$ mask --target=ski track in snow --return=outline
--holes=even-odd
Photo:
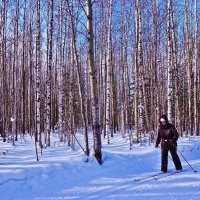
[[[160,149],[155,149],[153,145],[151,146],[142,147],[138,144],[134,144],[131,151],[129,148],[128,138],[122,138],[119,134],[115,134],[110,140],[111,144],[106,144],[106,141],[102,138],[103,163],[100,167],[92,155],[86,163],[86,157],[76,143],[75,150],[73,150],[64,143],[59,143],[56,136],[52,134],[52,147],[43,150],[43,155],[39,155],[40,162],[36,161],[34,145],[34,140],[27,136],[25,137],[25,141],[20,141],[13,147],[11,143],[4,143],[0,140],[0,186],[1,200],[30,200],[77,199],[96,199],[120,200],[129,199],[139,200],[158,199],[169,200],[200,199],[200,137],[179,139],[179,149],[198,173],[194,173],[180,155],[184,170],[184,172],[156,180],[152,178],[134,183],[135,179],[147,176],[160,171]],[[173,171],[175,167],[169,158],[169,170]],[[82,144],[83,142],[83,135],[77,134]],[[90,134],[90,148],[92,151],[92,134]]]

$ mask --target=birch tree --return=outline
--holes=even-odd
[[[51,122],[51,79],[53,60],[52,61],[53,51],[53,22],[54,18],[53,17],[54,5],[53,0],[50,0],[49,5],[50,10],[49,14],[50,20],[50,25],[48,30],[49,44],[48,54],[47,77],[47,104],[46,102],[47,106],[46,111],[47,111],[46,116],[46,127],[47,137],[47,141],[45,141],[48,146],[50,146],[50,140]]]
[[[83,81],[81,77],[81,73],[80,64],[78,56],[76,41],[76,31],[75,27],[72,13],[69,5],[69,1],[67,0],[66,1],[67,11],[69,15],[71,23],[72,33],[72,48],[75,59],[77,75],[78,82],[79,88],[79,93],[81,104],[81,113],[83,122],[84,130],[85,149],[85,152],[87,156],[89,156],[89,152],[88,135],[88,130],[86,118],[85,97],[83,92],[84,88],[83,85]]]
[[[194,9],[195,13],[195,42],[194,47],[195,51],[195,55],[194,62],[195,60],[194,69],[194,133],[197,135],[199,135],[199,125],[198,114],[199,116],[198,109],[198,92],[197,92],[199,88],[198,87],[198,65],[199,67],[198,60],[199,62],[198,55],[198,49],[199,33],[198,24],[197,7],[197,0],[195,0],[195,5]]]
[[[94,155],[97,160],[99,163],[100,164],[102,163],[101,144],[101,138],[99,120],[99,113],[97,89],[96,81],[97,82],[96,72],[97,72],[95,67],[94,64],[94,55],[93,36],[93,26],[92,21],[93,23],[92,12],[92,5],[91,0],[86,0],[86,4],[87,24],[87,35],[88,45],[87,49],[88,53],[88,63],[90,71],[90,80],[91,94],[92,114],[93,126],[94,146]]]
[[[62,28],[63,19],[62,15],[63,9],[62,4],[62,0],[60,0],[59,3],[59,7],[58,20],[59,24],[58,31],[58,70],[57,68],[58,72],[58,117],[59,133],[60,141],[63,141],[64,137],[63,139],[64,126],[63,128],[64,123],[63,118],[63,65],[62,48],[62,41],[63,37]]]
[[[109,7],[108,18],[108,25],[107,42],[107,68],[106,75],[107,73],[106,88],[106,130],[107,142],[109,145],[110,135],[110,107],[111,103],[110,100],[110,96],[111,90],[110,92],[111,86],[111,64],[112,66],[111,59],[111,30],[112,6],[113,3],[112,0],[109,1],[108,9]]]
[[[40,42],[41,38],[40,25],[40,0],[37,0],[37,13],[36,30],[36,113],[37,111],[36,118],[36,124],[37,128],[36,130],[37,134],[35,136],[37,142],[37,138],[39,135],[39,140],[40,148],[42,148],[41,138],[41,134],[40,125],[41,127],[40,120],[40,85],[41,61],[40,47],[41,43]]]
[[[185,47],[186,53],[186,59],[185,63],[187,72],[187,82],[188,90],[187,88],[188,96],[188,119],[187,121],[190,134],[193,135],[192,115],[192,90],[191,73],[191,40],[189,36],[189,32],[188,17],[188,11],[187,4],[186,0],[184,0],[185,18],[185,29],[186,49]]]
[[[167,81],[167,113],[169,121],[173,121],[172,114],[172,97],[173,93],[172,82],[172,73],[171,56],[171,24],[171,0],[168,0],[167,3],[167,78],[168,76]]]
[[[12,124],[12,129],[14,135],[15,133],[15,141],[18,141],[17,128],[17,111],[18,89],[18,78],[17,74],[18,62],[18,27],[19,9],[19,0],[17,0],[16,3],[15,17],[14,30],[14,52],[13,69],[13,92],[12,96],[14,100],[13,105],[13,116],[14,122]]]

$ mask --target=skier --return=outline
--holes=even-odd
[[[161,171],[165,173],[167,172],[168,164],[168,151],[170,151],[173,161],[177,171],[178,172],[182,171],[182,166],[178,155],[177,154],[177,141],[179,136],[177,131],[175,127],[168,121],[167,115],[162,115],[159,120],[160,124],[158,128],[158,136],[156,141],[155,148],[158,148],[161,141]]]

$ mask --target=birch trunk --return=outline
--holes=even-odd
[[[138,22],[138,66],[139,70],[138,83],[138,88],[139,92],[138,99],[138,108],[139,112],[140,136],[141,146],[142,144],[142,137],[144,133],[144,112],[143,95],[143,85],[142,81],[143,73],[143,62],[142,47],[141,30],[142,30],[141,25],[141,13],[140,8],[141,4],[140,0],[137,0],[136,2],[136,6],[138,10],[137,14]]]
[[[187,74],[187,78],[188,90],[187,88],[188,96],[188,122],[189,134],[192,135],[193,135],[192,115],[192,90],[191,73],[191,58],[190,56],[191,46],[190,42],[191,43],[189,36],[188,23],[188,12],[186,0],[184,0],[185,16],[185,25],[186,43],[186,62]]]
[[[6,28],[6,15],[7,5],[5,1],[4,0],[3,7],[3,11],[1,23],[2,23],[2,36],[1,40],[2,50],[2,82],[2,113],[1,112],[2,118],[2,132],[3,142],[6,142],[6,107],[5,109],[6,105],[5,96],[6,96],[5,89],[5,84],[6,78],[5,80],[6,75],[5,70],[6,72],[6,32],[5,34]]]
[[[111,123],[110,116],[110,109],[111,101],[110,103],[111,83],[111,64],[112,66],[111,59],[111,30],[112,12],[112,0],[110,0],[109,3],[108,20],[108,24],[107,41],[107,69],[106,74],[107,72],[106,90],[106,131],[107,141],[108,145],[110,142],[110,121]]]
[[[172,97],[173,93],[172,82],[172,73],[171,56],[171,0],[168,0],[167,3],[167,113],[169,121],[171,122],[173,121],[172,116]]]
[[[58,13],[59,19],[58,37],[58,117],[59,133],[60,141],[63,142],[63,124],[63,89],[63,71],[62,73],[63,67],[62,50],[62,16],[62,1],[60,0],[59,4],[59,15]]]
[[[41,127],[40,120],[40,77],[41,69],[40,52],[40,41],[41,37],[40,26],[40,0],[37,0],[37,13],[36,30],[36,114],[36,122],[37,130],[36,139],[39,135],[39,143],[41,149],[42,147],[41,134],[40,125]]]
[[[174,12],[172,11],[172,45],[172,61],[174,68],[175,86],[175,91],[174,89],[175,97],[175,124],[178,128],[178,132],[182,135],[182,117],[181,113],[180,96],[180,85],[179,74],[177,60],[177,38],[175,32],[175,23]],[[171,11],[172,9],[172,4],[171,6]]]
[[[92,5],[91,0],[86,0],[86,4],[87,22],[87,30],[88,50],[88,62],[90,70],[90,81],[91,91],[92,111],[93,126],[94,144],[94,155],[99,163],[100,164],[102,164],[101,144],[101,138],[99,120],[99,113],[97,89],[97,84],[96,86],[97,81],[96,72],[97,72],[95,68],[94,62],[93,37],[93,27],[92,23],[93,18],[92,11]]]
[[[47,141],[45,141],[47,146],[50,146],[50,140],[51,122],[51,82],[52,66],[53,62],[52,64],[53,45],[53,11],[54,6],[53,1],[54,0],[50,0],[50,14],[49,12],[50,20],[50,24],[48,38],[49,36],[49,43],[48,56],[48,60],[47,77],[47,98],[46,102],[47,106],[46,111],[46,127],[47,137]]]
[[[86,118],[85,97],[83,93],[84,88],[83,85],[83,80],[81,78],[81,72],[80,63],[78,57],[77,47],[76,45],[75,28],[74,23],[71,10],[70,11],[69,2],[70,1],[66,0],[67,8],[70,18],[72,29],[72,44],[73,54],[74,54],[77,71],[77,76],[79,89],[79,93],[81,104],[81,113],[83,122],[84,132],[85,150],[86,155],[89,156],[89,151],[88,134],[88,130]]]
[[[22,38],[23,36],[22,43],[22,123],[23,131],[22,129],[23,136],[25,135],[26,127],[26,100],[25,96],[26,90],[25,82],[26,74],[25,68],[26,64],[25,55],[26,51],[25,53],[25,34],[26,26],[25,28],[26,24],[26,0],[24,1],[24,5],[23,22],[23,34]]]
[[[14,121],[12,125],[13,125],[12,130],[13,130],[13,134],[15,134],[15,141],[18,141],[17,128],[17,105],[18,83],[17,71],[18,67],[18,26],[19,8],[19,0],[17,0],[16,5],[15,16],[14,37],[14,55],[13,78],[13,84],[14,82],[13,89],[14,90],[13,93],[14,102],[13,105],[13,115]]]
[[[199,35],[198,30],[199,32],[198,28],[198,24],[197,7],[197,0],[195,0],[195,9],[194,7],[195,15],[195,44],[194,48],[195,54],[194,62],[195,60],[194,73],[194,133],[197,135],[199,135],[198,122],[198,98],[197,94],[198,95],[197,91],[198,87],[198,77],[197,79],[198,75],[198,40],[199,38],[198,33]]]

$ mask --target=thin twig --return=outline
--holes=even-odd
[[[1,185],[2,185],[8,182],[13,180],[14,181],[26,181],[27,179],[28,178],[20,179],[16,179],[13,178],[9,179],[1,183],[0,184]]]

